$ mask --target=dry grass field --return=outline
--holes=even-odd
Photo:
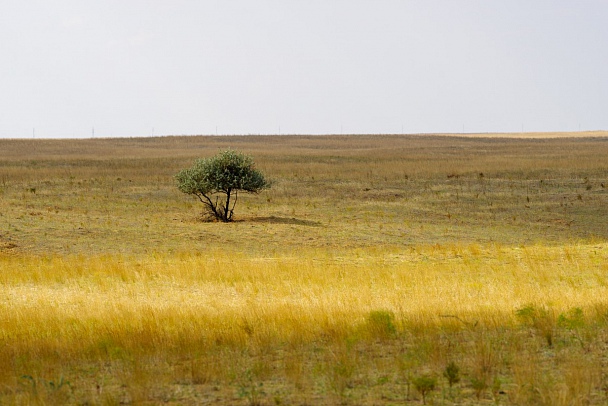
[[[558,134],[476,135],[468,137],[388,135],[177,137],[71,140],[0,140],[0,404],[55,404],[110,405],[120,404],[365,405],[425,404],[603,405],[608,399],[608,133]],[[274,186],[258,195],[240,195],[233,223],[201,222],[201,204],[178,191],[172,176],[200,157],[208,157],[228,147],[250,154]]]

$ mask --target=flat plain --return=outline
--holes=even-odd
[[[352,404],[356,405],[437,404],[599,405],[608,403],[608,133],[596,132],[559,134],[390,135],[172,137],[74,140],[0,140],[0,404]],[[239,194],[234,223],[202,222],[200,202],[177,191],[173,176],[198,158],[211,156],[228,147],[252,155],[258,168],[274,183],[272,188],[257,195]]]

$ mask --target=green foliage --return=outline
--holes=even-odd
[[[266,188],[270,188],[270,183],[266,180],[261,172],[255,169],[252,158],[241,153],[231,150],[226,150],[213,157],[197,160],[191,168],[183,169],[175,176],[178,188],[181,192],[195,196],[203,203],[206,213],[213,218],[226,222],[231,221],[239,192],[257,193]],[[222,200],[216,195],[224,195]]]
[[[415,377],[412,382],[417,391],[420,393],[423,399],[423,403],[426,404],[426,395],[430,392],[435,389],[437,381],[436,377],[426,374]]]
[[[339,398],[341,404],[346,404],[348,396],[347,389],[353,388],[353,378],[355,375],[357,364],[357,357],[353,353],[352,349],[347,344],[346,348],[342,348],[335,352],[330,359],[328,359],[324,369],[330,388]]]
[[[567,314],[561,313],[557,319],[557,323],[558,327],[564,328],[570,330],[576,330],[585,327],[585,319],[584,314],[581,308],[576,307],[570,310]]]
[[[258,406],[262,404],[262,399],[266,394],[264,390],[264,386],[263,382],[255,380],[253,371],[249,368],[245,373],[244,379],[239,383],[238,393],[239,397],[247,399],[249,406]]]
[[[547,309],[538,308],[533,305],[528,305],[522,308],[521,308],[516,311],[516,316],[525,323],[536,329],[545,339],[549,347],[553,347],[554,330],[556,323],[555,318],[553,313]]]
[[[459,368],[454,361],[451,361],[446,367],[443,374],[444,376],[448,381],[450,388],[456,383],[460,382],[460,370]]]
[[[30,375],[23,375],[22,377],[25,387],[29,386],[31,398],[37,404],[47,404],[48,401],[51,404],[65,404],[73,394],[72,386],[69,381],[65,380],[62,375],[57,381],[49,381],[40,378],[38,379]],[[42,386],[38,385],[42,382]]]
[[[475,392],[476,397],[478,401],[480,400],[483,393],[487,388],[488,384],[485,378],[486,377],[471,377],[470,379],[471,385],[473,389]]]
[[[374,337],[383,338],[388,338],[394,336],[396,333],[396,328],[394,324],[394,315],[392,312],[385,310],[376,310],[370,312],[367,321],[367,326],[368,330]]]
[[[516,315],[516,316],[522,320],[523,321],[532,324],[534,323],[534,320],[538,311],[537,310],[533,305],[527,305],[515,311]]]
[[[494,397],[496,401],[501,393],[505,393],[501,390],[502,384],[502,380],[497,376],[495,376],[493,380],[492,387],[492,393]]]

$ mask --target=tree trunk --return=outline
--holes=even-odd
[[[229,206],[231,194],[231,189],[228,189],[226,192],[226,199],[223,216],[223,221],[226,222],[230,221],[231,219]]]

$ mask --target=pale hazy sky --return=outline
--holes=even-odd
[[[443,0],[280,0],[216,0],[0,0],[0,138],[91,137],[93,127],[96,137],[192,134],[283,134],[476,132],[563,131],[608,129],[608,0]]]

